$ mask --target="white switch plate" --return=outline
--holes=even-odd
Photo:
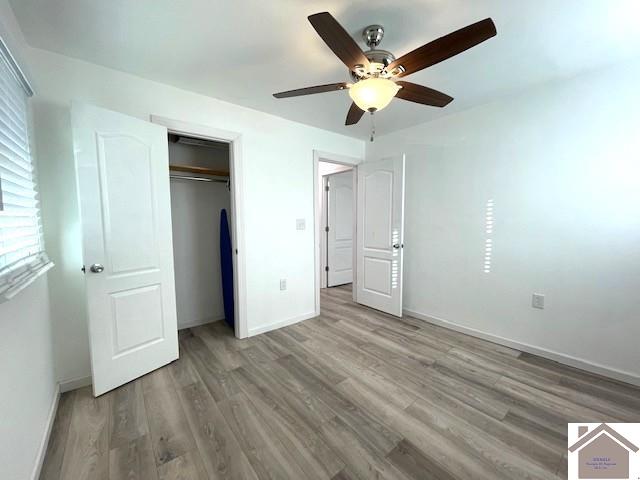
[[[287,288],[287,283],[286,279],[280,279],[280,290],[286,290]]]
[[[544,309],[545,297],[546,296],[542,294],[538,294],[534,293],[532,296],[532,306],[533,308]]]
[[[306,224],[305,219],[296,219],[296,229],[299,230],[305,230],[306,226]]]

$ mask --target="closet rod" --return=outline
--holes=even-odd
[[[189,180],[197,181],[210,182],[228,183],[229,179],[218,179],[210,178],[198,177],[190,176],[174,175],[170,175],[170,178]]]

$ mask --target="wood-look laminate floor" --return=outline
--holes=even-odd
[[[181,359],[95,400],[89,387],[62,395],[41,478],[50,480],[115,479],[361,479],[543,479],[566,478],[566,422],[640,421],[640,389],[409,318],[397,319],[352,303],[349,286],[322,291],[322,316],[246,340],[236,340],[221,322],[180,332]]]

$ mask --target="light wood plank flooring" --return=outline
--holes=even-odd
[[[353,304],[349,286],[322,291],[322,316],[246,340],[236,340],[222,322],[180,332],[180,360],[94,400],[88,387],[62,395],[41,478],[49,480],[120,479],[363,479],[566,479],[566,422],[640,421],[640,389],[409,318],[399,319]]]

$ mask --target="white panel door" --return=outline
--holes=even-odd
[[[94,396],[100,395],[168,363],[178,358],[177,323],[175,298],[168,160],[167,131],[164,127],[88,105],[73,104],[72,118],[83,240],[83,246]]]
[[[353,233],[354,229],[353,220],[353,171],[350,171],[329,175],[328,210],[327,254],[328,276],[328,286],[330,287],[353,282]]]
[[[404,154],[399,156],[374,162],[366,162],[357,166],[357,259],[356,302],[398,316],[402,316],[402,287],[404,208]]]

